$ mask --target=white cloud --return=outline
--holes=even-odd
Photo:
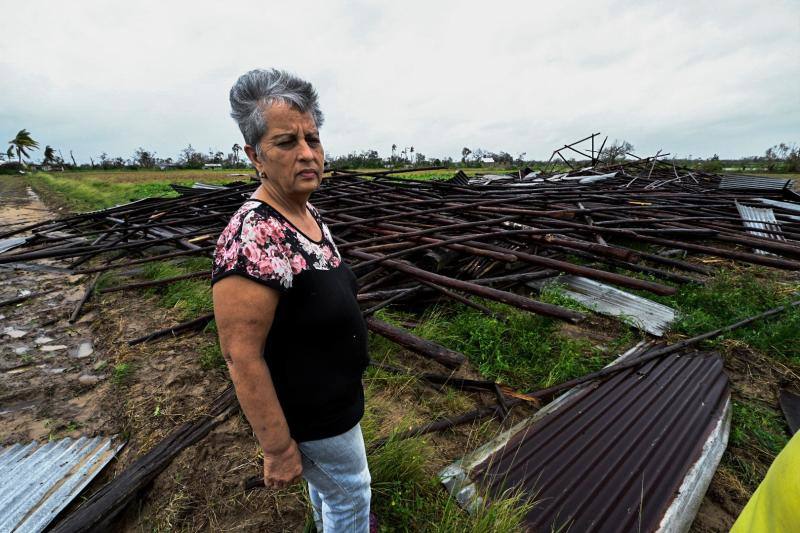
[[[24,126],[42,143],[74,151],[82,161],[103,151],[128,157],[140,145],[171,157],[190,142],[198,149],[227,149],[241,137],[228,115],[227,90],[238,75],[252,67],[281,66],[305,77],[317,85],[328,121],[323,132],[326,149],[333,154],[374,147],[385,155],[393,142],[432,156],[457,156],[464,145],[546,158],[554,147],[596,131],[631,141],[640,153],[654,153],[658,148],[681,154],[734,156],[756,154],[779,141],[798,142],[800,61],[800,4],[780,1],[690,2],[565,1],[542,4],[521,2],[309,2],[301,4],[249,1],[226,4],[218,2],[116,2],[90,0],[70,3],[0,5],[8,16],[0,35],[0,129],[9,138]]]

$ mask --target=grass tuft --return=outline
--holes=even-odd
[[[165,307],[177,309],[182,319],[191,319],[208,312],[213,308],[213,303],[210,283],[203,279],[190,279],[179,281],[165,285],[146,289],[147,294],[160,294],[159,303]],[[211,260],[204,257],[186,259],[180,262],[159,262],[146,265],[143,270],[144,278],[155,280],[178,276],[183,274],[205,270],[211,271]]]
[[[212,343],[205,345],[200,348],[200,356],[199,360],[201,368],[205,370],[211,370],[225,368],[226,364],[221,352],[220,345],[216,342],[212,342]]]
[[[785,429],[785,423],[777,412],[754,403],[733,401],[733,409],[732,428],[730,439],[732,445],[740,447],[748,447],[759,450],[772,456],[776,456],[788,442],[789,438]]]
[[[789,439],[781,414],[776,410],[751,402],[734,400],[731,430],[728,450],[723,458],[722,465],[725,472],[736,481],[745,497],[752,493],[763,479],[770,464],[787,443]]]
[[[132,363],[119,363],[115,365],[112,371],[111,379],[113,384],[119,386],[127,384],[132,376],[134,369]]]

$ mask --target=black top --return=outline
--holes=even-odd
[[[322,229],[322,240],[311,240],[270,205],[258,200],[249,200],[235,213],[217,242],[211,284],[229,275],[240,275],[279,291],[281,295],[267,339],[264,354],[276,392],[293,438],[298,442],[332,437],[350,430],[363,416],[364,400],[361,376],[368,362],[366,326],[356,299],[357,286],[354,274],[342,260],[331,235],[316,209],[309,205],[309,210]]]

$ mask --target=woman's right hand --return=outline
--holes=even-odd
[[[303,471],[301,457],[298,446],[294,440],[290,439],[289,444],[283,451],[270,453],[264,451],[264,483],[267,488],[280,489],[286,488],[299,481]]]

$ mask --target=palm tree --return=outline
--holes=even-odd
[[[20,166],[22,166],[22,156],[29,157],[28,149],[34,150],[38,148],[39,144],[31,138],[30,133],[24,129],[19,131],[15,138],[9,141],[10,147],[16,150],[16,151]]]
[[[411,146],[409,150],[410,150],[410,156],[409,163],[413,164],[413,157],[414,151],[415,151],[413,146]]]
[[[396,144],[392,144],[391,149],[392,154],[392,158],[393,160],[396,156],[396,152],[397,146]]]
[[[238,152],[242,150],[241,146],[237,143],[235,143],[232,147],[232,149],[234,156],[235,163],[238,164]]]
[[[44,155],[43,164],[47,164],[55,161],[55,150],[49,145],[47,145],[44,150]]]

